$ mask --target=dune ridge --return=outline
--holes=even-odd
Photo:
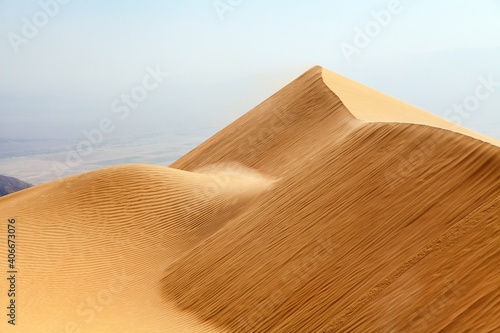
[[[470,130],[458,124],[454,123],[385,94],[335,73],[325,68],[322,68],[322,76],[325,84],[339,96],[346,105],[351,113],[358,119],[373,122],[409,123],[429,126],[443,129],[466,135],[473,138],[499,146],[500,146],[500,141]]]
[[[352,116],[337,95],[325,88],[319,67],[313,69],[246,115],[252,117],[288,102],[282,109],[293,114],[303,111],[302,101],[315,100],[315,105],[340,105],[333,111],[326,109],[319,119],[325,125],[322,131],[300,131],[302,142],[315,142],[314,159],[302,158],[298,168],[284,177],[276,188],[266,194],[241,217],[229,224],[169,268],[163,281],[166,298],[177,300],[178,306],[233,331],[264,332],[342,330],[337,321],[344,323],[354,312],[335,320],[342,309],[355,307],[356,301],[381,283],[388,274],[436,235],[444,232],[485,201],[498,199],[499,152],[497,147],[450,131],[443,131],[431,125],[363,121]],[[172,165],[176,167],[190,169],[199,156],[221,144],[223,139],[245,130],[245,118],[241,118]],[[400,156],[413,159],[412,154],[421,143],[431,148],[411,172],[393,187],[386,181],[398,172]],[[265,164],[268,159],[256,160],[238,152],[247,150],[243,142],[244,149],[220,148],[208,163],[229,158],[272,173]],[[319,261],[314,259],[317,248],[313,245],[316,239],[323,239],[339,250]],[[264,154],[272,147],[294,140],[293,134],[283,133],[284,140],[277,134],[258,152]],[[290,276],[288,269],[301,266],[304,262],[316,267]],[[301,142],[296,142],[295,151],[302,153]],[[364,262],[379,263],[369,268],[364,268]],[[359,331],[378,331],[364,325]],[[483,315],[493,316],[498,306]],[[373,218],[386,227],[372,225]],[[311,112],[303,117],[312,122]],[[360,202],[365,203],[370,209],[359,207]],[[212,270],[206,273],[207,260]],[[367,237],[367,229],[376,234]],[[197,266],[205,273],[200,277]],[[412,314],[408,311],[406,321]]]
[[[494,331],[500,329],[499,248],[500,149],[496,140],[474,133],[316,66],[168,167],[133,165],[113,167],[45,184],[0,198],[0,224],[15,216],[20,230],[19,264],[22,268],[19,289],[26,295],[20,303],[19,325],[14,329],[0,322],[1,331],[34,332],[427,332]],[[0,253],[6,253],[5,245],[0,242]],[[56,305],[47,308],[48,299]]]

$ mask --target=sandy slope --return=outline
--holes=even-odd
[[[29,191],[19,192],[0,201],[2,230],[6,229],[7,218],[16,218],[18,253],[18,305],[19,317],[15,331],[28,332],[128,332],[214,332],[210,327],[171,307],[159,297],[158,282],[168,264],[219,229],[257,195],[268,188],[272,182],[239,166],[232,165],[203,174],[150,165],[126,165],[93,172],[38,186]],[[2,306],[5,302],[5,285],[2,283]],[[1,253],[6,254],[6,247],[2,244]],[[2,320],[2,332],[8,329]]]
[[[483,332],[500,330],[499,230],[500,150],[496,140],[476,134],[316,66],[168,168],[143,165],[129,165],[106,169],[38,186],[0,199],[0,230],[6,230],[7,218],[16,217],[18,231],[19,301],[18,325],[13,329],[0,321],[1,332],[406,332],[459,331]],[[0,302],[6,303],[6,286],[1,284]],[[0,253],[6,253],[5,243],[0,241]]]

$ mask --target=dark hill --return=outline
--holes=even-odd
[[[33,185],[22,181],[16,178],[2,175],[0,175],[0,197],[12,193],[28,188],[33,186]]]

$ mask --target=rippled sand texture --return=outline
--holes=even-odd
[[[500,234],[499,207],[500,149],[497,140],[482,136],[316,66],[170,166],[128,165],[108,168],[41,185],[0,198],[0,272],[7,271],[7,218],[15,218],[17,231],[17,326],[7,325],[7,316],[2,313],[0,332],[438,332],[494,332],[500,330]],[[0,309],[8,305],[7,285],[1,282]]]

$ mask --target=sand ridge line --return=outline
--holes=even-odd
[[[456,123],[447,120],[396,98],[376,90],[367,86],[324,68],[322,68],[321,76],[325,85],[340,99],[355,118],[367,122],[402,123],[420,125],[446,130],[461,134],[500,147],[500,141],[496,139],[470,130]]]
[[[330,325],[337,316],[409,258],[464,217],[482,202],[492,197],[490,180],[500,156],[496,147],[457,133],[429,126],[395,122],[370,122],[358,120],[321,79],[321,68],[316,67],[274,96],[229,126],[176,162],[175,167],[193,171],[204,165],[232,160],[284,179],[273,192],[265,195],[245,212],[175,263],[162,279],[166,299],[175,301],[179,308],[195,314],[201,319],[229,329],[265,332],[295,332],[318,331]],[[313,250],[301,246],[306,240],[324,236],[346,244],[352,251],[339,254],[307,274],[311,279],[302,281],[301,290],[278,302],[272,292],[291,282],[286,273]],[[435,134],[444,141],[423,162],[406,172],[403,185],[396,190],[388,189],[385,170],[399,170],[400,154],[414,162],[415,144]],[[259,154],[249,155],[253,142],[248,138],[257,137],[259,133],[249,122],[259,128],[276,118],[276,111],[294,115],[293,120],[258,147]],[[381,97],[377,108],[384,110],[385,105],[394,102]],[[422,228],[409,224],[423,217]],[[349,87],[355,100],[357,86]],[[361,91],[359,97],[363,103],[366,92]],[[249,322],[253,327],[240,327]],[[387,233],[399,237],[389,239]],[[389,105],[397,111],[399,106]]]

